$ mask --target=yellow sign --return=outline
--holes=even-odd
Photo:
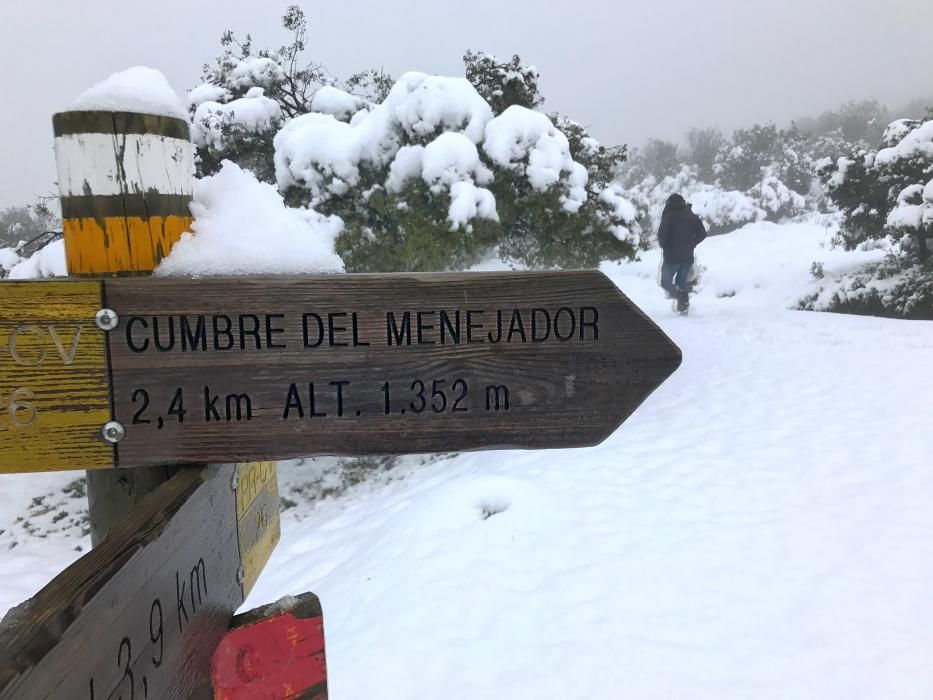
[[[237,525],[241,564],[243,572],[243,589],[244,598],[248,595],[269,558],[280,537],[279,500],[276,473],[276,463],[271,460],[238,465],[236,497]]]
[[[4,282],[0,285],[0,472],[16,472],[103,468],[114,466],[113,448],[100,437],[102,426],[110,420],[110,389],[106,363],[105,334],[95,325],[95,314],[101,307],[101,283],[96,281]]]

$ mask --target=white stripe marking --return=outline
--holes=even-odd
[[[150,134],[122,134],[117,136],[110,134],[89,133],[68,135],[55,138],[55,150],[60,190],[63,196],[90,195],[111,195],[152,190],[165,194],[181,194],[188,195],[192,193],[194,167],[194,146],[189,141]]]

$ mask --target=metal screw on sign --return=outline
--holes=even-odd
[[[115,329],[119,322],[119,316],[113,310],[104,308],[106,309],[101,309],[96,313],[95,320],[96,324],[101,330],[108,331]]]
[[[105,441],[111,444],[116,444],[122,440],[125,437],[126,433],[124,426],[120,423],[116,421],[110,421],[103,426],[102,431],[102,436]]]

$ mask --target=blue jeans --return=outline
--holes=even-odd
[[[686,294],[688,280],[693,263],[683,264],[670,264],[664,263],[661,269],[661,285],[671,296],[676,298],[681,295],[678,292]]]

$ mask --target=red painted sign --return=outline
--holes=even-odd
[[[293,598],[288,598],[235,617],[228,632],[213,653],[211,675],[215,700],[285,700],[290,699],[327,700],[327,688],[323,616],[318,598],[312,592]]]

